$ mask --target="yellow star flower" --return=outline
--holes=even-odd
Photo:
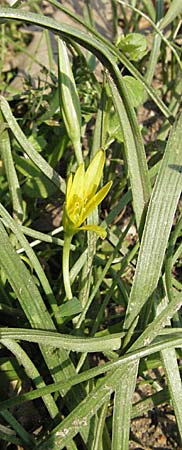
[[[103,150],[99,150],[86,171],[85,172],[84,163],[79,166],[74,176],[70,175],[67,185],[66,196],[63,218],[63,225],[65,233],[71,236],[80,230],[87,230],[96,232],[100,237],[105,238],[106,236],[106,231],[101,226],[93,225],[82,225],[86,219],[95,208],[95,207],[99,205],[106,196],[112,185],[112,181],[110,181],[97,192],[96,192],[102,176],[105,160],[105,154]]]

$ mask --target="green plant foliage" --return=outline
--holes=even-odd
[[[133,107],[138,108],[143,103],[144,99],[144,88],[141,82],[137,80],[133,77],[129,76],[124,76],[124,81],[126,85],[126,87],[129,92],[129,93]]]
[[[28,2],[4,1],[0,6],[0,310],[1,317],[0,334],[0,448],[34,450],[127,450],[131,448],[161,446],[158,435],[165,439],[166,448],[181,448],[182,436],[181,354],[182,342],[182,288],[181,265],[182,207],[181,203],[182,175],[181,50],[180,46],[181,2],[174,0],[167,2],[111,0],[111,16],[107,32],[113,27],[109,39],[99,32],[93,2],[84,2],[82,16],[55,0]],[[159,433],[142,433],[142,428],[151,430],[151,410],[162,417],[165,412],[166,430],[158,424]],[[43,37],[45,42],[45,58],[38,55]],[[37,29],[40,35],[34,52],[31,43],[37,39]],[[21,62],[23,58],[22,84],[19,88]],[[171,429],[171,412],[175,420]],[[135,391],[139,399],[134,403]]]
[[[147,49],[147,42],[145,36],[142,35],[138,33],[132,33],[125,36],[120,36],[117,41],[117,45],[120,50],[126,54],[131,61],[137,61],[141,59],[145,56]]]

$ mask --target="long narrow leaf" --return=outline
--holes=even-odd
[[[12,201],[13,211],[14,216],[17,220],[21,222],[23,218],[23,208],[21,192],[19,183],[14,164],[12,155],[10,142],[8,130],[6,128],[1,134],[1,140],[0,151],[4,165],[7,178],[9,186],[10,193]],[[4,122],[2,115],[0,111],[0,124],[1,126]]]
[[[29,447],[33,447],[34,443],[34,439],[32,437],[24,428],[13,415],[10,411],[6,410],[5,410],[0,413],[4,420],[13,428],[16,433],[21,439],[23,444],[29,446]]]
[[[181,147],[182,133],[182,116],[181,114],[173,127],[168,141],[166,149],[160,169],[151,197],[144,229],[138,260],[134,281],[129,301],[125,323],[125,327],[129,328],[137,317],[143,305],[152,294],[157,285],[160,275],[165,252],[175,212],[181,191],[182,185],[181,157],[182,153]]]
[[[65,182],[61,177],[47,162],[34,148],[21,129],[18,124],[12,113],[8,103],[4,97],[0,96],[0,108],[3,114],[4,118],[7,122],[12,132],[18,143],[19,143],[23,150],[29,157],[48,178],[59,188],[65,193]]]
[[[50,285],[38,259],[35,254],[21,230],[21,226],[14,221],[4,207],[0,203],[0,213],[1,217],[5,220],[7,226],[13,231],[20,243],[24,249],[34,268],[35,272],[36,272],[51,306],[53,312],[56,313],[58,308],[57,307],[57,303]]]
[[[25,371],[28,376],[34,383],[37,388],[40,388],[46,386],[46,385],[37,369],[26,353],[21,347],[19,347],[21,346],[12,339],[6,338],[1,340],[2,345],[3,345],[11,351],[16,357],[20,365],[22,365],[25,369]],[[49,412],[51,417],[54,418],[59,412],[58,408],[51,395],[46,396],[42,397],[42,399],[46,406]]]
[[[149,199],[150,191],[150,184],[144,149],[141,136],[138,125],[137,125],[134,112],[129,100],[124,83],[121,77],[122,87],[122,91],[125,95],[125,105],[122,99],[112,80],[109,81],[115,107],[117,111],[119,120],[123,133],[126,153],[129,172],[131,186],[133,199],[133,204],[136,217],[137,226],[140,227],[143,212]]]
[[[114,401],[113,421],[112,432],[112,450],[128,450],[129,440],[130,426],[132,407],[132,398],[136,383],[136,379],[138,371],[138,362],[134,365],[128,363],[124,374],[122,373],[124,368],[121,368],[121,377],[116,387]]]
[[[90,338],[84,338],[51,332],[40,330],[28,330],[19,328],[15,329],[7,328],[9,329],[0,328],[0,339],[15,339],[38,343],[43,345],[55,347],[60,348],[64,348],[70,351],[85,352],[103,352],[109,350],[116,350],[120,348],[121,342],[121,337],[123,337],[123,333],[112,334],[100,337]]]
[[[166,14],[160,24],[160,28],[163,29],[171,23],[172,23],[175,18],[179,15],[182,14],[182,3],[178,0],[172,0],[171,4]]]
[[[178,429],[180,434],[181,440],[182,438],[182,387],[181,378],[177,361],[177,356],[175,350],[176,349],[168,349],[162,351],[161,354],[168,386],[171,398],[175,413],[176,420],[178,425]]]

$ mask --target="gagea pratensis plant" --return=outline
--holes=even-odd
[[[63,259],[63,278],[67,299],[72,299],[72,294],[69,277],[69,258],[70,246],[73,235],[79,231],[82,230],[92,231],[98,234],[101,238],[105,238],[107,233],[102,227],[94,224],[82,225],[91,213],[102,201],[105,198],[111,187],[113,181],[110,181],[97,192],[96,192],[102,176],[105,160],[105,154],[103,150],[99,150],[93,159],[86,171],[83,163],[79,165],[74,176],[70,175],[67,183],[66,194],[66,199],[64,207],[63,220],[64,236]]]

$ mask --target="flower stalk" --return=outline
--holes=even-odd
[[[63,268],[63,279],[66,295],[66,296],[68,300],[72,299],[72,293],[70,281],[69,272],[69,261],[70,249],[72,237],[72,235],[69,235],[65,234],[63,250],[63,258],[62,262]]]
[[[111,187],[113,181],[110,181],[97,192],[96,192],[102,176],[105,160],[105,154],[103,150],[99,150],[86,171],[85,172],[84,163],[80,164],[74,176],[70,175],[67,183],[66,194],[66,198],[63,215],[63,225],[65,237],[64,239],[63,256],[63,279],[67,298],[72,299],[72,294],[69,277],[69,257],[71,241],[74,234],[81,230],[93,231],[98,234],[101,238],[105,239],[107,232],[103,227],[94,224],[82,225],[91,213],[102,201],[105,198]]]

